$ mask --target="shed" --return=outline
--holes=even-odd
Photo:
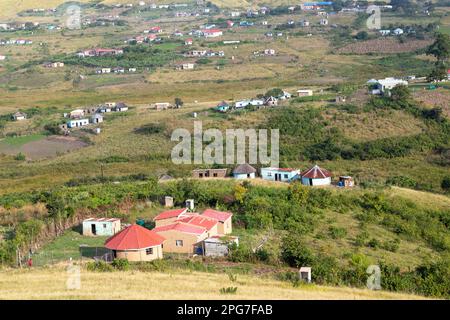
[[[203,242],[203,253],[205,256],[220,257],[227,256],[229,252],[230,245],[234,244],[239,245],[238,237],[226,236],[215,236],[207,238]]]
[[[250,179],[255,178],[256,173],[256,169],[250,165],[246,163],[245,164],[241,164],[236,167],[233,171],[233,177],[236,179]]]
[[[100,218],[98,219],[94,218],[90,218],[84,220],[82,224],[83,229],[82,231],[83,235],[88,236],[111,236],[115,234],[120,231],[121,227],[121,223],[120,219],[114,218]]]
[[[95,124],[98,123],[102,123],[103,121],[103,115],[102,115],[98,113],[94,114],[91,118],[91,122]]]
[[[311,267],[301,267],[299,271],[299,276],[300,280],[306,281],[306,282],[310,283],[311,281]]]
[[[165,238],[162,236],[141,226],[134,224],[121,231],[108,239],[105,243],[105,247],[113,251],[113,258],[119,258],[126,259],[130,261],[149,261],[157,259],[162,259],[163,255],[162,248]]]
[[[303,185],[314,186],[330,185],[331,183],[331,174],[332,173],[327,170],[321,168],[317,165],[315,165],[315,166],[301,173],[302,183]]]
[[[339,179],[338,186],[343,187],[352,187],[354,186],[354,182],[352,177],[350,176],[340,176]]]
[[[299,89],[301,90],[297,90],[297,93],[298,97],[311,96],[313,95],[313,91],[312,90],[304,89]]]
[[[15,121],[19,121],[24,120],[28,117],[27,116],[25,113],[21,112],[17,112],[13,114],[13,120]]]
[[[225,178],[227,174],[227,169],[225,168],[223,169],[196,169],[192,171],[192,174],[193,178],[206,178],[210,177],[219,178]]]

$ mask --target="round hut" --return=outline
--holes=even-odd
[[[114,258],[126,259],[130,261],[149,261],[157,259],[162,259],[163,255],[162,249],[162,245],[165,240],[165,238],[141,226],[135,224],[128,227],[106,240],[105,247],[112,250]]]
[[[312,186],[317,186],[330,185],[331,183],[331,176],[332,176],[331,172],[325,169],[320,168],[317,164],[315,166],[301,173],[301,180],[303,185]]]

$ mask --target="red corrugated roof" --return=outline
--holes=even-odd
[[[157,234],[156,233],[138,225],[131,225],[108,239],[105,243],[105,247],[112,250],[131,250],[142,249],[160,245],[165,241],[165,238]]]
[[[201,216],[212,218],[217,220],[221,222],[223,222],[225,221],[233,215],[232,213],[228,212],[224,212],[218,211],[211,209],[206,209]]]
[[[202,216],[193,216],[195,217],[190,217],[184,220],[183,222],[193,225],[197,226],[202,227],[209,231],[210,230],[216,225],[217,225],[218,221],[215,219]]]
[[[167,219],[176,217],[180,217],[179,216],[187,211],[187,208],[183,208],[181,209],[177,209],[165,211],[157,215],[154,219],[155,221],[158,220]]]
[[[188,223],[180,222],[176,222],[176,223],[158,227],[152,229],[153,232],[158,233],[164,231],[174,230],[177,231],[187,233],[200,235],[206,231],[206,228],[189,224]]]
[[[301,176],[306,178],[315,179],[322,179],[326,178],[331,177],[331,172],[325,169],[320,168],[318,165],[315,165],[315,166],[301,173]]]

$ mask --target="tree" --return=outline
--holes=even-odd
[[[177,108],[181,108],[182,107],[184,103],[181,98],[177,97],[176,99],[175,97],[175,105]]]
[[[308,199],[309,195],[309,188],[306,187],[302,185],[298,182],[294,182],[289,186],[289,190],[291,198],[296,203],[300,205],[305,205]]]
[[[369,36],[367,32],[365,31],[361,31],[357,33],[356,38],[356,39],[360,40],[364,40],[368,39]]]
[[[429,75],[428,74],[427,80],[431,82],[434,81],[441,81],[447,78],[448,77],[447,72],[448,74],[448,70],[444,63],[440,61],[437,61],[434,68]]]
[[[266,92],[264,96],[267,97],[273,96],[274,97],[282,96],[284,93],[282,89],[278,88],[274,88]]]
[[[447,177],[444,177],[441,184],[441,188],[445,191],[447,192],[450,191],[450,176],[445,176]]]
[[[438,32],[435,42],[429,46],[427,50],[427,54],[435,56],[438,61],[444,63],[450,56],[450,36],[445,34],[439,33]]]
[[[391,90],[391,100],[397,102],[407,102],[410,98],[411,95],[408,87],[404,85],[398,85]]]

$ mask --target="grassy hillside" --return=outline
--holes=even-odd
[[[52,268],[25,270],[4,270],[0,272],[0,299],[97,299],[114,299],[118,300],[129,299],[212,299],[220,300],[233,299],[241,300],[252,299],[258,300],[283,299],[293,300],[318,299],[424,299],[418,296],[348,288],[335,288],[322,286],[306,285],[295,288],[290,284],[261,277],[238,275],[236,282],[231,282],[228,276],[224,274],[217,274],[193,272],[188,273],[179,271],[170,273],[154,272],[124,272],[102,273],[81,270],[81,290],[70,290],[66,288],[67,274],[66,270],[61,267]],[[220,289],[229,286],[238,288],[236,294],[221,294]]]

